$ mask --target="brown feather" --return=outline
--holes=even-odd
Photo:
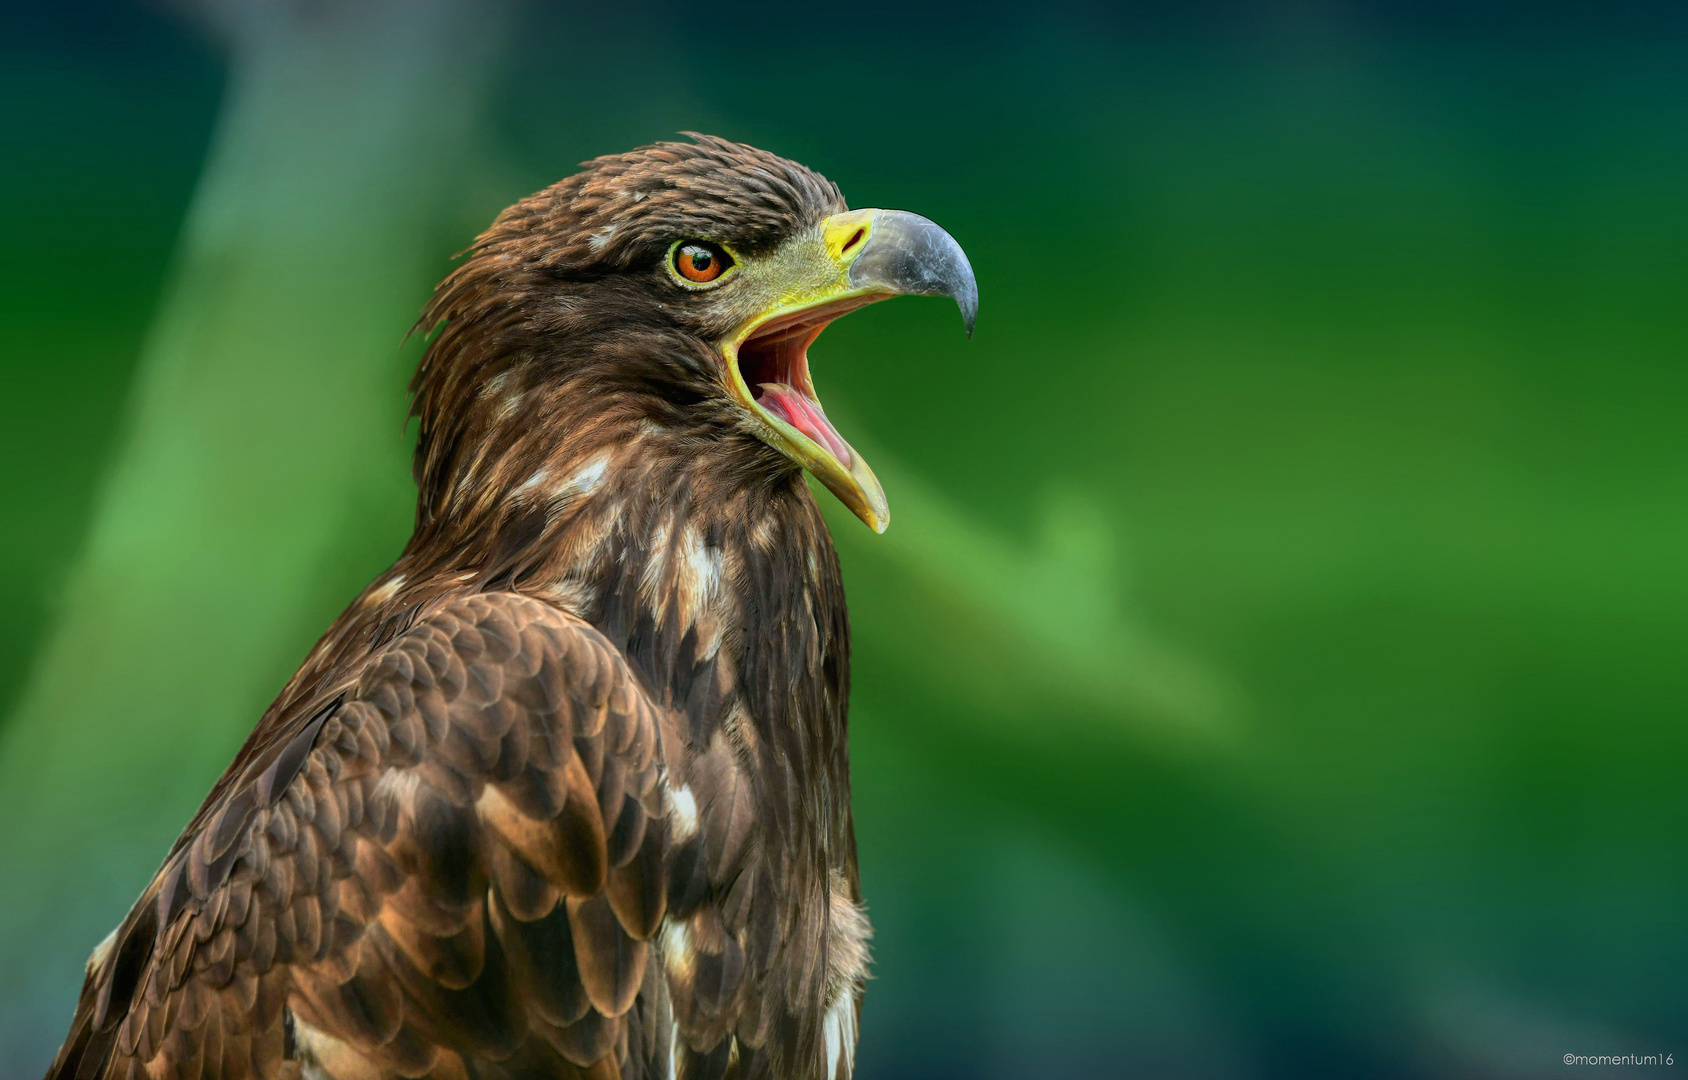
[[[557,888],[570,895],[590,896],[602,888],[606,865],[601,821],[597,818],[595,805],[571,796],[559,816],[548,820],[538,820],[520,812],[503,794],[499,786],[490,784],[477,805],[482,820],[523,860]]]
[[[566,1026],[580,1019],[592,1007],[579,973],[567,911],[561,906],[539,919],[522,921],[511,917],[501,903],[494,908],[494,925],[509,958],[515,991],[539,1020],[554,1026]]]
[[[500,842],[489,846],[489,857],[494,895],[517,920],[530,922],[544,917],[550,913],[561,900],[561,891],[517,854]]]
[[[594,1009],[588,1009],[580,1019],[566,1026],[541,1028],[542,1035],[561,1057],[578,1066],[588,1066],[605,1061],[615,1041],[618,1026],[616,1021],[608,1019]]]
[[[647,954],[645,942],[632,939],[618,920],[607,896],[601,894],[584,900],[570,898],[565,903],[577,963],[583,986],[594,1007],[606,1016],[618,1017],[630,1008],[643,977]]]
[[[605,893],[616,916],[627,933],[636,939],[649,939],[659,927],[666,911],[667,889],[665,862],[667,855],[664,831],[659,822],[644,831],[641,845],[627,861],[609,872]],[[633,804],[642,822],[645,814]]]

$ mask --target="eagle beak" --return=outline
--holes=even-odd
[[[967,334],[972,335],[977,311],[977,285],[967,257],[953,237],[927,218],[903,211],[872,209],[840,213],[824,220],[815,232],[789,241],[756,267],[743,267],[745,283],[769,301],[721,343],[733,391],[750,412],[763,439],[807,469],[869,527],[882,534],[890,519],[885,494],[873,471],[828,422],[810,379],[807,350],[828,323],[851,310],[897,295],[943,295],[957,301]]]
[[[958,242],[934,222],[913,213],[891,210],[873,210],[842,214],[828,220],[825,229],[842,233],[851,226],[849,220],[860,214],[871,215],[868,233],[848,270],[848,278],[853,287],[887,295],[940,295],[950,297],[958,303],[967,336],[972,337],[978,306],[976,281],[969,262]]]

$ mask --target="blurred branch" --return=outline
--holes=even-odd
[[[895,608],[872,619],[872,632],[893,635],[904,645],[886,652],[915,662],[919,676],[938,690],[1009,724],[1084,725],[1090,733],[1209,753],[1234,736],[1240,715],[1235,695],[1214,671],[1159,639],[1127,604],[1120,538],[1093,496],[1076,486],[1053,487],[1046,497],[1035,544],[1017,546],[995,530],[977,524],[934,489],[882,453],[867,454],[894,499],[892,527],[882,536],[872,536],[822,492],[822,500],[843,558],[873,565],[873,573],[850,577],[852,609]]]

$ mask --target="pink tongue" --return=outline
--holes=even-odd
[[[758,403],[827,450],[846,468],[850,467],[852,455],[850,449],[826,419],[819,405],[786,384],[780,383],[765,383],[760,386],[762,393],[758,398]]]

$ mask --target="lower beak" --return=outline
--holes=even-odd
[[[810,379],[807,350],[828,323],[849,311],[897,295],[944,295],[956,300],[970,337],[977,313],[977,287],[970,265],[958,242],[936,224],[915,214],[892,210],[858,210],[835,215],[822,222],[818,235],[787,242],[802,247],[770,261],[783,272],[806,280],[770,282],[778,299],[721,344],[736,393],[765,428],[762,437],[807,469],[873,530],[883,533],[889,520],[887,497],[871,469],[827,420]]]

